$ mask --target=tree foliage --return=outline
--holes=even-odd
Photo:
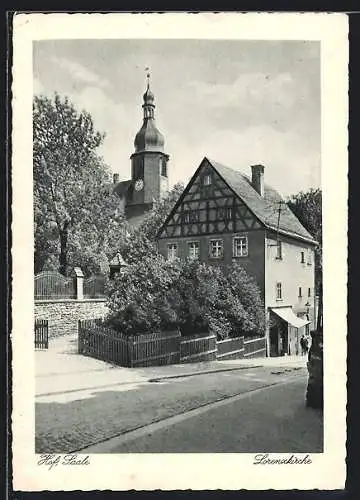
[[[96,151],[105,137],[95,129],[91,115],[85,111],[79,112],[67,97],[62,98],[56,93],[53,99],[42,95],[33,97],[33,163],[34,187],[35,249],[35,270],[38,271],[47,266],[58,268],[61,273],[66,274],[71,266],[80,265],[87,274],[101,269],[102,262],[107,260],[109,224],[115,224],[118,231],[122,226],[122,215],[117,213],[119,201],[112,189],[110,171]]]
[[[179,262],[166,261],[160,254],[156,253],[151,255],[148,254],[138,261],[134,261],[127,266],[123,273],[119,274],[112,280],[108,282],[109,307],[110,311],[108,322],[115,329],[129,335],[145,333],[176,328],[177,324],[176,311],[171,306],[169,300],[169,292],[178,278],[180,271]]]
[[[184,188],[182,184],[180,182],[174,186],[164,198],[155,200],[152,209],[145,213],[144,218],[138,226],[126,225],[126,229],[123,230],[123,235],[126,233],[125,237],[112,238],[112,243],[113,254],[120,253],[126,262],[130,265],[141,261],[149,255],[154,255],[158,252],[157,248],[156,237],[158,231],[178,199]]]
[[[195,261],[166,260],[157,253],[144,255],[139,261],[132,262],[114,281],[109,281],[109,300],[110,314],[108,321],[111,326],[126,334],[134,334],[179,328],[183,335],[192,335],[202,331],[210,330],[216,333],[218,338],[225,338],[231,336],[250,336],[264,334],[264,315],[260,292],[255,283],[240,266],[229,267],[225,272],[219,267]]]
[[[154,202],[153,208],[147,213],[141,223],[138,227],[138,231],[151,241],[155,241],[158,232],[161,226],[165,221],[167,217],[182,193],[184,189],[184,185],[181,183],[176,183],[173,187],[163,198],[157,199]]]
[[[316,287],[318,291],[322,281],[322,191],[319,189],[311,189],[306,192],[302,191],[289,197],[288,204],[290,208],[304,226],[319,244],[315,251],[316,279]]]

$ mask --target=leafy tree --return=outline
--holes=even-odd
[[[196,260],[192,261],[187,260],[182,262],[182,268],[181,273],[170,292],[171,296],[170,301],[177,310],[179,326],[183,335],[191,335],[195,333],[208,330],[210,326],[210,321],[213,313],[220,298],[221,287],[224,286],[224,277],[219,267],[207,265]]]
[[[142,259],[128,265],[122,274],[118,274],[114,279],[108,282],[109,305],[110,313],[107,321],[109,325],[125,334],[132,335],[170,329],[177,327],[177,315],[168,298],[169,292],[178,278],[181,269],[179,261],[166,261],[160,254],[148,255]]]
[[[110,314],[108,320],[109,325],[126,334],[137,334],[147,332],[180,328],[182,335],[192,335],[202,331],[212,330],[220,339],[232,336],[252,335],[262,333],[264,329],[264,315],[259,290],[252,280],[241,267],[235,268],[232,274],[229,267],[228,275],[219,267],[196,261],[166,260],[158,253],[144,255],[142,259],[133,261],[115,280],[108,282]]]
[[[155,241],[157,233],[168,215],[182,193],[184,189],[184,185],[181,183],[176,183],[167,195],[162,198],[155,200],[153,207],[146,215],[137,229],[142,234],[151,241]]]
[[[234,263],[226,267],[225,272],[230,289],[230,296],[236,297],[242,309],[235,314],[231,313],[231,319],[232,329],[230,333],[231,336],[238,336],[239,332],[247,336],[258,336],[265,333],[265,323],[264,306],[261,297],[261,291],[253,277],[249,275],[239,263]],[[240,306],[236,305],[237,309]]]
[[[119,203],[117,196],[112,192],[110,171],[97,154],[97,149],[102,143],[104,135],[95,130],[91,115],[85,111],[78,112],[70,101],[55,94],[53,100],[43,95],[33,97],[33,151],[35,226],[35,266],[37,272],[48,258],[48,254],[54,256],[54,247],[56,247],[57,266],[62,274],[66,274],[70,266],[81,265],[90,273],[101,266],[101,260],[106,257],[107,229],[109,222],[114,220]]]
[[[171,191],[163,198],[155,200],[153,208],[145,214],[143,219],[138,226],[132,226],[128,223],[125,230],[123,230],[122,237],[112,238],[112,250],[114,256],[118,251],[129,265],[141,261],[149,255],[154,255],[158,253],[156,241],[156,237],[157,233],[167,216],[179,197],[183,190],[183,185],[180,183],[175,185]]]
[[[306,192],[300,192],[289,197],[288,204],[290,208],[304,226],[319,244],[315,251],[315,262],[316,270],[315,272],[316,288],[318,292],[322,282],[322,191],[319,189],[311,189]]]

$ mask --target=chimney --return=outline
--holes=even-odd
[[[253,165],[252,167],[251,165],[252,173],[252,184],[254,188],[258,193],[259,195],[263,197],[264,195],[264,166],[262,165]]]
[[[119,182],[119,175],[118,173],[114,173],[113,176],[113,183],[116,184]]]

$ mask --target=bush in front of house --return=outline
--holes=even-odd
[[[264,333],[264,314],[259,290],[255,283],[240,266],[234,266],[223,271],[220,267],[194,261],[166,260],[159,254],[155,252],[153,254],[143,255],[141,259],[133,262],[108,285],[110,314],[106,321],[108,325],[125,334],[131,335],[179,329],[182,335],[189,336],[210,330],[215,333],[218,339],[240,336],[250,336]]]
[[[216,305],[219,301],[219,297],[224,293],[224,275],[218,267],[208,265],[195,260],[193,261],[187,260],[182,262],[180,274],[170,293],[170,299],[173,307],[177,314],[179,328],[183,336],[189,336],[199,333],[209,331],[212,319],[212,313]]]
[[[175,329],[178,325],[177,314],[169,300],[169,292],[180,274],[181,268],[180,261],[167,261],[158,253],[143,255],[141,259],[128,265],[122,273],[118,274],[108,284],[108,293],[109,297],[108,304],[110,312],[106,321],[108,326],[127,335],[135,335]]]
[[[228,266],[224,270],[230,290],[230,296],[236,298],[236,304],[234,304],[234,309],[230,314],[229,319],[232,325],[232,329],[230,333],[231,338],[241,335],[248,337],[261,336],[265,334],[265,320],[264,307],[260,290],[255,280],[245,270],[238,262]]]

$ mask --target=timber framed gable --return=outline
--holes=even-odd
[[[264,228],[263,224],[238,195],[233,190],[206,158],[205,157],[159,231],[158,238],[194,237],[204,235],[249,231]]]

